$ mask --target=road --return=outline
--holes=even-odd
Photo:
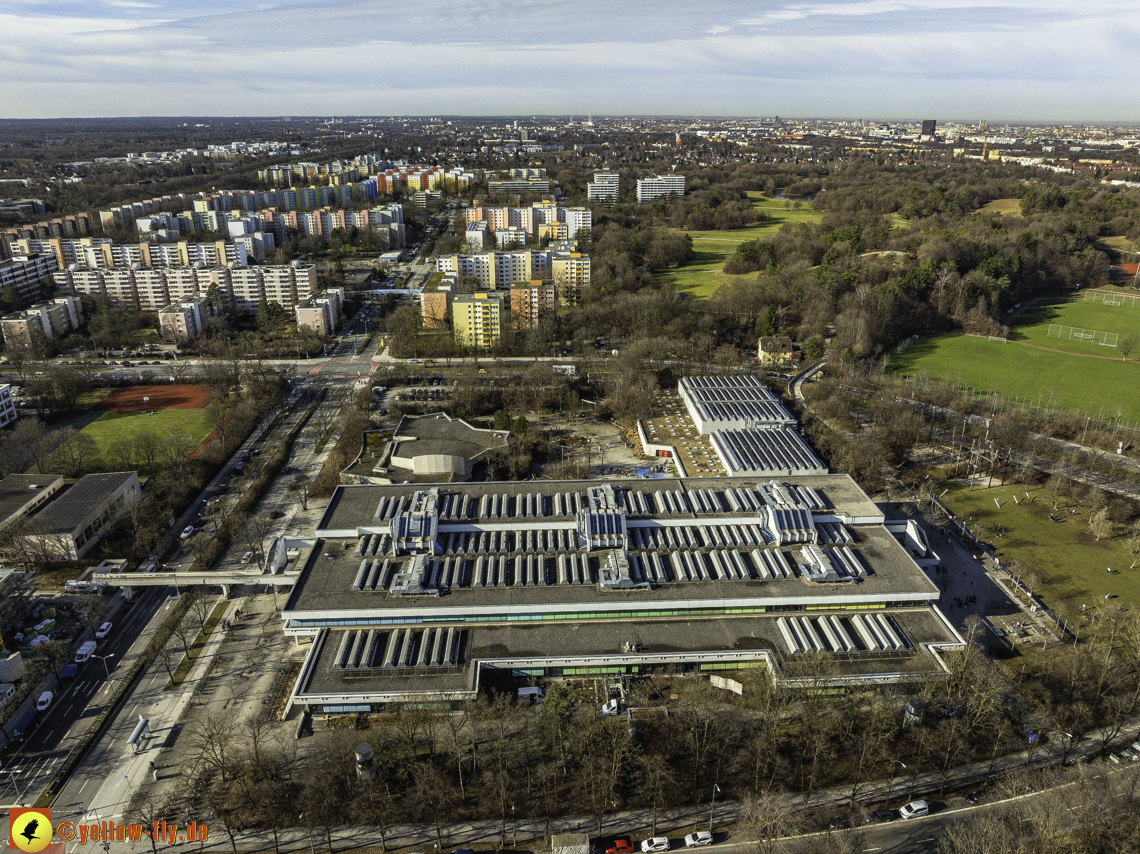
[[[0,800],[8,804],[17,803],[17,790],[28,803],[45,787],[93,718],[98,715],[118,673],[125,671],[149,641],[150,633],[141,630],[166,605],[168,592],[164,589],[152,589],[136,597],[114,616],[114,632],[99,644],[98,654],[108,656],[105,671],[103,661],[94,658],[81,665],[76,679],[55,698],[51,708],[41,715],[39,724],[29,738],[11,758],[5,769],[9,774],[1,781]],[[16,772],[16,780],[12,779],[11,772]]]

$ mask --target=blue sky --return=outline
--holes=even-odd
[[[806,3],[781,0],[638,0],[331,0],[309,3],[239,0],[0,0],[0,117],[158,115],[643,113],[647,114],[748,115],[1104,121],[1135,121],[1140,70],[1140,4],[1135,0],[818,0]]]

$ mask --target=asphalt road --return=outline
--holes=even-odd
[[[32,734],[7,763],[1,784],[0,800],[8,804],[17,803],[17,792],[38,794],[46,786],[55,770],[66,757],[77,739],[84,733],[91,720],[102,710],[103,700],[109,693],[108,670],[112,681],[121,667],[132,658],[131,648],[141,629],[154,615],[166,597],[166,590],[152,589],[135,597],[125,610],[121,608],[113,619],[115,629],[109,637],[99,642],[98,655],[114,656],[106,660],[107,672],[102,660],[93,658],[80,666],[77,676],[55,699],[51,707],[39,716],[39,722]],[[16,772],[16,779],[12,780],[12,772]]]

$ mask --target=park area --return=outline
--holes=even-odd
[[[671,284],[675,290],[686,293],[696,299],[708,299],[720,287],[740,278],[755,279],[755,273],[744,276],[733,276],[722,272],[723,265],[739,244],[767,237],[777,232],[784,224],[805,223],[817,224],[823,216],[805,203],[797,210],[792,203],[770,198],[757,191],[749,191],[748,195],[755,209],[767,218],[762,221],[741,229],[718,231],[686,231],[671,229],[674,233],[688,234],[692,236],[695,258],[676,269],[660,274],[657,278],[658,282]]]
[[[1068,505],[1062,498],[1055,512],[1053,502],[1046,488],[1017,485],[969,488],[960,484],[943,484],[950,489],[942,499],[946,506],[972,530],[975,523],[981,526],[978,537],[988,543],[992,540],[996,554],[1008,565],[1016,558],[1015,574],[1022,574],[1033,591],[1038,594],[1047,606],[1063,616],[1073,616],[1081,605],[1093,607],[1104,602],[1108,593],[1114,602],[1127,606],[1140,602],[1140,568],[1130,568],[1136,559],[1129,551],[1129,537],[1124,525],[1115,525],[1111,534],[1099,540],[1090,531],[1088,508]]]
[[[132,439],[145,430],[161,438],[169,436],[174,429],[179,431],[196,448],[211,432],[206,413],[207,398],[204,387],[192,385],[178,386],[138,386],[118,389],[92,404],[89,409],[77,412],[53,426],[70,426],[90,436],[95,440],[101,454],[105,455],[115,441],[124,438]]]
[[[1140,332],[1140,298],[1132,308],[1127,295],[1105,289],[1067,300],[1033,305],[1013,322],[1010,342],[960,334],[922,337],[910,342],[903,353],[890,353],[893,372],[904,375],[926,372],[933,380],[942,380],[976,392],[1008,395],[1034,405],[1050,402],[1061,407],[1113,415],[1119,407],[1125,420],[1140,420],[1140,396],[1135,392],[1140,379],[1140,359],[1124,361],[1120,350],[1065,331],[1083,329],[1115,334],[1122,340],[1130,331]],[[1115,306],[1101,302],[1107,294],[1109,301],[1122,303]]]

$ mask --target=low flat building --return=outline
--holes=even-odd
[[[315,531],[317,537],[282,612],[286,634],[313,641],[289,701],[322,713],[382,710],[389,704],[468,700],[489,684],[521,684],[527,679],[629,674],[699,673],[767,667],[778,679],[786,663],[807,652],[835,658],[837,683],[891,682],[943,672],[940,650],[963,641],[937,607],[940,591],[885,525],[884,514],[846,474],[759,481],[754,478],[436,484],[338,487]]]
[[[21,518],[35,512],[64,488],[64,479],[61,475],[49,474],[12,474],[0,481],[0,527],[4,527]]]
[[[725,429],[742,429],[780,425],[795,426],[796,420],[779,401],[778,397],[754,375],[738,376],[689,376],[681,378],[678,383],[678,392],[692,421],[702,435]]]
[[[49,503],[33,517],[34,533],[28,535],[39,538],[59,560],[74,560],[80,558],[98,542],[105,530],[117,521],[142,496],[137,471],[86,475],[58,497]]]
[[[507,450],[510,432],[475,427],[462,419],[453,419],[442,412],[424,415],[407,415],[403,417],[367,479],[372,483],[447,482],[468,480],[489,455]]]

